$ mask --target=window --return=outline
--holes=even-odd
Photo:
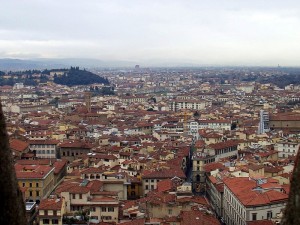
[[[29,186],[32,187],[32,183],[30,183]]]
[[[32,191],[29,191],[29,196],[32,197]]]
[[[146,184],[145,189],[148,190],[149,188],[148,184],[147,186]]]
[[[72,199],[75,199],[76,197],[76,195],[74,194],[72,194]]]
[[[91,212],[95,212],[96,211],[96,207],[91,207],[90,210]]]
[[[36,195],[38,198],[40,194],[39,191],[36,191]]]
[[[108,212],[114,212],[114,207],[108,207]]]
[[[91,216],[90,219],[94,220],[98,220],[98,216]]]
[[[272,218],[272,211],[268,211],[267,214],[267,218],[268,220]]]
[[[82,194],[79,194],[79,199],[82,199]]]
[[[58,219],[52,219],[52,224],[58,224]]]
[[[154,180],[151,180],[151,182],[154,182]]]
[[[253,221],[257,220],[257,213],[252,213],[252,219]]]
[[[108,211],[107,210],[106,207],[101,207],[101,211],[104,212]]]
[[[39,187],[39,183],[36,183],[36,187]]]
[[[168,214],[171,215],[172,215],[172,209],[168,209]]]
[[[48,219],[43,219],[43,224],[49,224],[50,220]]]
[[[25,187],[25,183],[22,183],[22,186]]]
[[[100,217],[104,220],[111,220],[113,218],[110,216],[102,216]]]

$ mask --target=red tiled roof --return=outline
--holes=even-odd
[[[287,201],[288,197],[288,195],[284,193],[278,191],[272,190],[266,190],[258,191],[254,189],[257,188],[257,183],[253,180],[249,180],[249,178],[239,177],[234,177],[236,178],[232,178],[224,179],[224,183],[245,206],[249,206],[264,205],[273,204],[277,202],[283,202]]]
[[[204,168],[206,172],[210,172],[217,169],[223,169],[226,167],[221,163],[217,162],[213,162],[213,163],[206,164],[205,163]]]
[[[25,165],[15,164],[15,168],[17,179],[41,179],[45,178],[48,174],[53,168],[49,166],[43,165]]]
[[[160,181],[157,184],[157,191],[160,192],[164,192],[172,189],[173,185],[173,184],[172,180],[168,179]]]
[[[156,171],[151,172],[142,176],[143,179],[149,179],[153,178],[160,179],[165,179],[177,177],[184,179],[186,178],[186,176],[183,171],[179,168],[177,170],[174,168],[172,169],[164,169]]]
[[[80,172],[82,174],[91,174],[94,173],[92,174],[97,173],[102,173],[106,171],[101,168],[91,167],[89,168],[88,168]]]
[[[134,220],[126,222],[118,223],[118,225],[144,225],[145,223],[145,219],[134,219]]]
[[[51,163],[55,169],[54,172],[54,174],[57,174],[61,172],[61,171],[67,163],[67,160],[63,159],[58,160],[56,159],[40,159],[36,160],[17,160],[17,164],[22,165],[46,165],[51,166]]]
[[[92,144],[84,142],[76,141],[66,141],[60,144],[61,149],[62,148],[81,148],[90,149],[94,146]]]
[[[62,200],[62,199],[57,198],[59,199],[42,199],[39,205],[39,210],[61,210],[63,201]]]
[[[258,220],[256,221],[251,221],[247,222],[247,225],[275,225],[275,223],[271,220]]]
[[[208,202],[205,197],[201,196],[191,196],[193,197],[189,197],[177,198],[177,200],[175,201],[180,202],[191,202],[199,204],[205,206],[210,206]]]
[[[54,145],[59,143],[59,141],[57,140],[29,140],[28,143],[32,145],[37,144]]]
[[[202,211],[198,211],[195,210],[191,211],[182,211],[181,216],[181,225],[220,225],[221,223],[212,215],[206,213]]]
[[[239,141],[235,140],[230,140],[226,141],[213,144],[210,144],[209,147],[210,147],[217,150],[219,149],[223,149],[231,147],[236,146],[239,144]]]
[[[100,191],[102,186],[103,186],[103,182],[102,182],[98,180],[88,181],[86,185],[83,186],[81,185],[83,181],[82,179],[75,179],[73,180],[69,180],[62,183],[57,187],[56,192],[58,194],[60,194],[62,192],[68,192],[74,194],[82,194],[90,192],[92,193]]]
[[[10,148],[13,150],[20,152],[24,152],[29,146],[29,144],[23,141],[17,139],[14,139],[10,140]]]

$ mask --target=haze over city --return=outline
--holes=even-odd
[[[85,1],[72,0],[60,1],[42,1],[32,0],[24,1],[13,0],[1,2],[0,29],[0,58],[34,59],[41,58],[90,58],[111,61],[128,61],[148,66],[177,65],[184,65],[188,64],[198,66],[206,65],[235,66],[275,66],[279,64],[285,66],[299,66],[300,49],[299,44],[300,32],[298,28],[300,24],[300,3],[296,1],[257,1],[235,1],[231,0],[209,1],[100,1],[93,0]]]

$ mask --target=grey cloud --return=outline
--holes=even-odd
[[[276,65],[283,61],[288,64],[297,64],[296,57],[300,57],[300,51],[297,41],[300,37],[300,33],[297,29],[300,24],[300,3],[293,1],[268,0],[264,1],[209,0],[199,1],[170,0],[164,1],[155,0],[143,1],[134,0],[130,1],[66,0],[25,0],[11,0],[1,2],[0,25],[0,53],[0,57],[18,57],[29,58],[33,56],[50,57],[78,57],[95,58],[107,60],[129,60],[146,62],[151,59],[162,60],[182,60],[202,63],[229,64],[255,64],[263,61],[267,63]]]

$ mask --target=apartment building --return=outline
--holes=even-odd
[[[91,181],[85,180],[79,180],[77,179],[64,182],[57,188],[56,193],[65,199],[66,205],[66,213],[75,213],[79,211],[90,211],[90,218],[94,223],[105,222],[118,222],[119,202],[118,197],[118,193],[113,191],[108,192],[103,190],[103,182],[96,180]]]
[[[274,147],[278,152],[278,157],[281,158],[287,158],[292,156],[296,156],[300,147],[300,143],[296,142],[289,142],[285,141],[287,142],[280,142],[276,143]]]
[[[176,99],[169,102],[169,106],[170,110],[174,111],[178,111],[184,109],[199,110],[204,109],[207,107],[211,106],[211,102],[202,100],[186,99]]]
[[[38,217],[39,225],[62,225],[63,223],[63,216],[65,213],[65,202],[64,198],[52,198],[48,199],[43,199],[40,203],[38,209]]]
[[[282,187],[279,184],[271,183],[266,180],[253,180],[246,177],[237,177],[233,178],[229,178],[224,180],[224,197],[223,201],[224,213],[224,217],[226,224],[231,225],[246,225],[250,221],[255,221],[259,220],[272,219],[276,220],[280,222],[280,215],[282,211],[285,207],[288,199],[288,195],[284,192]]]
[[[16,174],[19,186],[24,193],[25,201],[35,201],[39,202],[42,199],[46,197],[50,194],[54,187],[54,174],[55,168],[45,165],[28,165],[16,164],[15,167]]]
[[[59,142],[58,140],[30,140],[29,142],[29,146],[30,150],[34,152],[36,157],[39,158],[57,158],[58,156],[58,148],[57,146]]]

